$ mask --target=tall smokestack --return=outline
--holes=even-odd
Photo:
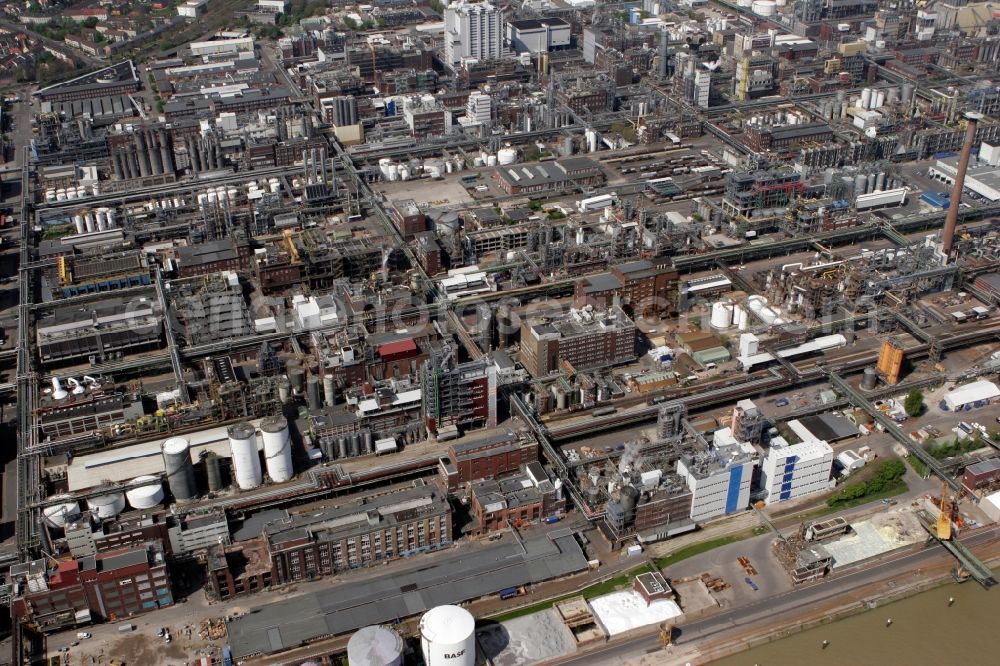
[[[976,112],[967,112],[963,115],[967,121],[967,129],[964,143],[961,152],[951,196],[950,204],[946,218],[942,240],[942,251],[947,258],[951,254],[954,236],[964,185],[967,170],[971,156],[971,152],[975,143],[978,121],[983,118],[983,114]]]

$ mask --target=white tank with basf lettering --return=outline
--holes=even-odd
[[[423,615],[420,621],[421,645],[426,666],[474,666],[476,660],[475,637],[475,619],[466,609],[452,605],[444,605],[433,608]]]

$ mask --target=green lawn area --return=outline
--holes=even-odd
[[[910,455],[905,459],[910,466],[921,478],[925,478],[928,474],[929,470],[925,463],[924,463],[914,455]]]
[[[489,618],[496,622],[502,622],[546,610],[561,601],[582,595],[585,599],[590,599],[611,593],[620,588],[629,586],[634,576],[654,570],[647,563],[602,582],[597,583],[585,588],[579,592],[564,595],[531,605],[515,609]]]
[[[683,548],[665,557],[654,560],[655,566],[662,570],[670,566],[690,558],[723,546],[743,540],[754,535],[754,531],[753,531],[726,536],[696,544]]]

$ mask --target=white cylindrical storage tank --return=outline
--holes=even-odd
[[[57,201],[61,202],[66,200],[67,198],[66,190],[63,188],[61,188],[56,191],[56,197]]]
[[[884,91],[880,90],[876,93],[875,108],[882,108],[885,103],[885,99],[886,95]]]
[[[454,170],[454,166],[452,161],[449,160],[445,162],[445,167],[446,173],[451,174]]]
[[[213,204],[217,203],[218,197],[214,190],[211,190],[206,194],[208,203]]]
[[[776,0],[776,6],[778,7],[782,7],[786,6],[787,2],[787,0]]]
[[[240,489],[247,490],[260,486],[262,479],[261,466],[257,447],[256,432],[251,424],[239,423],[228,428],[228,433],[236,482]]]
[[[876,177],[876,181],[875,188],[876,191],[883,191],[885,188],[885,172],[879,172]]]
[[[473,166],[476,167],[482,167],[484,163],[484,161],[482,157],[475,157],[473,160]]]
[[[275,416],[263,419],[260,426],[263,440],[266,468],[269,476],[273,482],[281,483],[290,480],[294,473],[292,462],[291,448],[288,424],[285,416]]]
[[[164,493],[161,482],[155,476],[142,476],[133,479],[132,484],[143,483],[143,485],[129,489],[125,493],[129,505],[136,509],[148,509],[156,506],[162,503],[164,498]]]
[[[869,88],[864,88],[862,91],[861,101],[860,106],[862,109],[866,109],[870,108],[872,100],[872,90]]]
[[[81,512],[79,503],[69,495],[59,495],[50,499],[61,501],[57,504],[45,507],[42,512],[46,522],[53,527],[59,528],[64,527],[66,523],[74,521],[80,517]]]
[[[197,201],[199,205],[203,207],[207,202],[207,194],[203,193],[199,193],[197,197]]]
[[[85,233],[85,223],[84,218],[81,214],[77,214],[72,217],[77,234],[81,234]]]
[[[499,165],[507,165],[515,163],[517,160],[517,151],[512,148],[503,148],[498,151],[497,157]]]
[[[419,625],[423,657],[427,666],[473,666],[476,662],[475,633],[475,619],[466,609],[452,605],[443,605],[431,609],[422,616]]]
[[[752,3],[752,0],[738,0],[738,3],[737,1],[738,6],[743,8],[747,8],[751,7]]]
[[[739,305],[734,305],[733,316],[734,324],[740,331],[745,330],[747,323],[747,314],[743,307]]]
[[[399,170],[400,181],[407,181],[410,177],[410,170],[407,166],[402,166]]]
[[[71,187],[66,189],[66,198],[69,200],[73,200],[77,199],[77,191],[75,187]]]
[[[88,500],[88,506],[92,514],[102,519],[107,519],[115,517],[125,509],[126,505],[124,494],[116,492],[92,498]]]
[[[82,198],[86,197],[86,188],[82,185],[77,185],[76,190],[77,198]]]
[[[93,213],[87,212],[84,217],[85,219],[85,227],[87,232],[92,232],[96,230],[95,217]]]
[[[107,225],[110,230],[116,228],[115,211],[109,208],[107,211]]]
[[[107,224],[107,214],[100,209],[97,214],[97,227],[98,231],[106,231],[108,227]]]
[[[390,164],[388,167],[388,181],[394,181],[398,180],[399,174],[399,169],[398,165],[394,164]]]
[[[774,0],[754,0],[752,3],[752,11],[761,16],[771,16],[776,12]]]
[[[49,188],[51,189],[46,190],[45,196],[46,202],[52,202],[56,200],[56,190],[53,188]]]
[[[231,188],[226,191],[228,200],[229,200],[230,204],[235,204],[237,200],[238,190],[234,188]]]
[[[399,634],[389,627],[379,626],[367,626],[360,629],[352,635],[347,644],[347,654],[349,666],[401,666],[403,662],[403,654],[404,644]]]
[[[165,468],[166,478],[169,489],[176,499],[180,501],[191,500],[197,496],[197,489],[190,452],[190,445],[187,439],[180,437],[173,437],[164,441],[162,445],[162,452]]]
[[[93,196],[99,196],[101,192],[99,183],[96,182],[91,185],[91,191]]]
[[[733,311],[732,304],[724,301],[720,301],[713,304],[711,314],[711,327],[718,329],[723,329],[728,328],[732,325]]]
[[[493,167],[497,165],[497,156],[492,154],[487,156],[486,166]]]

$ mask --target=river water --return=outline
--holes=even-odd
[[[713,663],[718,666],[938,666],[1000,664],[997,620],[1000,615],[1000,589],[985,590],[972,580],[960,585],[950,583],[906,599],[881,606],[827,625],[817,627]],[[823,649],[823,641],[829,641],[829,645]],[[955,598],[949,607],[949,597]]]

